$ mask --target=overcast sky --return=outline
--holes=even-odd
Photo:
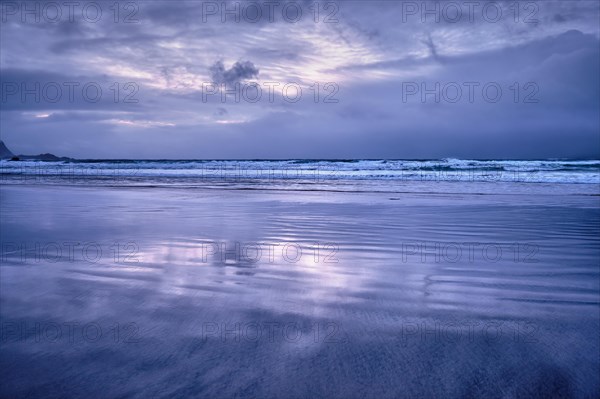
[[[600,53],[598,1],[448,2],[359,1],[228,2],[224,10],[221,2],[171,1],[95,2],[81,1],[77,4],[1,1],[0,70],[2,88],[0,129],[2,139],[14,153],[34,154],[45,152],[78,158],[208,158],[212,159],[277,158],[600,158]]]

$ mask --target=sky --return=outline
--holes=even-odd
[[[75,158],[166,159],[277,159],[298,158],[429,159],[450,158],[485,159],[600,158],[600,2],[594,1],[299,1],[129,1],[30,2],[0,1],[0,137],[15,154],[51,153]]]

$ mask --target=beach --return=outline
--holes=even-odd
[[[447,1],[433,0],[135,1],[63,2],[57,1],[0,1],[0,399],[42,398],[139,399],[600,399],[600,1]]]
[[[600,198],[597,185],[506,182],[426,182],[393,181],[373,187],[356,181],[324,182],[216,182],[191,185],[94,180],[95,184],[59,181],[25,182],[12,179],[1,186],[2,260],[0,286],[2,342],[0,397],[66,397],[102,395],[106,397],[327,397],[331,398],[468,397],[597,397],[600,392],[599,365]]]

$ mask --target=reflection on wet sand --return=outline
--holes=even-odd
[[[379,194],[333,193],[325,195],[223,191],[148,189],[111,189],[2,186],[2,220],[1,316],[2,328],[2,396],[84,396],[102,391],[106,396],[153,397],[199,396],[206,397],[550,397],[594,397],[599,393],[599,307],[600,211],[595,197],[579,195],[540,195],[518,202],[509,196],[405,195],[394,202]]]

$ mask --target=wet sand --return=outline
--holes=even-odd
[[[0,397],[264,397],[268,398],[561,397],[587,398],[600,396],[600,269],[600,196],[539,189],[533,196],[500,189],[496,194],[409,194],[157,188],[110,188],[8,185],[0,187],[2,259],[0,271],[1,371]]]

